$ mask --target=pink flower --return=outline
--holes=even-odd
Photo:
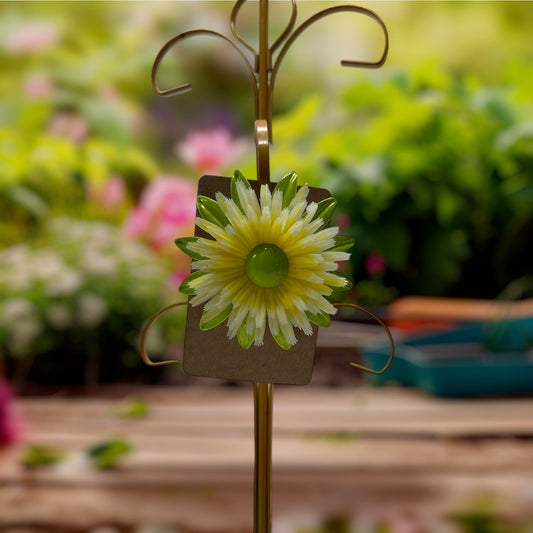
[[[342,213],[341,213],[334,218],[333,225],[338,227],[342,231],[347,230],[351,225],[352,221],[350,216],[346,214]]]
[[[72,141],[73,143],[80,144],[84,141],[88,134],[89,128],[88,124],[83,117],[69,113],[61,113],[53,118],[49,128],[49,133],[57,136],[66,137]]]
[[[0,447],[16,442],[19,439],[21,431],[21,423],[14,408],[13,395],[9,386],[0,377]]]
[[[164,175],[149,184],[142,194],[138,205],[127,219],[125,225],[126,236],[141,238],[149,243],[154,249],[159,250],[170,244],[179,236],[193,235],[194,219],[196,215],[196,186],[190,181],[170,175]]]
[[[377,251],[372,253],[364,259],[364,266],[368,274],[372,276],[378,275],[382,274],[386,267],[385,258],[381,252]]]
[[[44,74],[35,73],[31,75],[24,80],[22,91],[25,97],[30,100],[47,99],[52,95],[54,87],[49,77]]]
[[[59,32],[57,28],[48,22],[43,21],[39,22],[31,22],[20,25],[14,28],[6,35],[4,43],[7,50],[16,53],[26,53],[33,52],[50,45],[56,43],[59,37]]]
[[[169,283],[172,288],[176,288],[179,287],[184,280],[190,274],[190,270],[177,270],[172,273],[169,279]]]
[[[99,204],[107,210],[111,210],[117,208],[122,204],[125,198],[125,185],[123,179],[117,175],[111,175],[103,185],[97,186],[93,186],[89,192],[91,199]]]
[[[114,175],[109,177],[103,188],[103,202],[106,207],[111,208],[116,207],[122,203],[125,197],[125,187],[123,179],[120,176]]]
[[[338,264],[338,272],[343,273],[347,273],[349,270],[350,265],[350,261],[340,261],[336,264]]]
[[[244,154],[248,147],[248,141],[244,139],[234,139],[226,128],[217,128],[209,131],[195,131],[190,133],[186,138],[184,142],[177,145],[176,149],[176,153],[188,165],[197,169],[203,173],[210,174],[215,174],[220,173],[221,169],[226,167],[233,163]]]

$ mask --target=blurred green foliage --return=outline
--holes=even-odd
[[[160,138],[149,113],[154,96],[148,75],[167,24],[162,12],[144,5],[123,5],[112,3],[19,2],[0,5],[0,65],[4,74],[0,80],[0,249],[0,354],[4,357],[3,370],[19,384],[24,378],[42,383],[74,384],[137,378],[152,379],[157,375],[142,366],[137,346],[140,329],[149,316],[176,297],[167,286],[174,262],[140,243],[126,239],[122,227],[146,185],[163,172],[161,163],[155,157]],[[159,321],[152,336],[152,351],[161,354],[165,346],[180,340],[184,313]]]
[[[87,455],[94,467],[103,470],[109,470],[117,467],[124,457],[133,451],[133,446],[129,441],[123,438],[116,438],[99,443],[93,446],[87,451]]]
[[[359,71],[345,72],[339,95],[339,78],[319,62],[317,32],[313,28],[289,53],[279,77],[275,101],[277,110],[290,110],[274,119],[273,167],[278,175],[295,168],[301,178],[329,189],[340,199],[339,211],[351,217],[349,231],[357,240],[352,262],[358,298],[367,303],[384,303],[404,293],[495,297],[508,282],[531,271],[527,255],[527,236],[531,226],[532,108],[533,75],[527,29],[533,17],[523,5],[498,1],[482,6],[460,3],[413,4],[384,2],[379,10],[394,38],[388,65],[383,71],[370,77]],[[34,236],[45,218],[65,214],[118,222],[159,168],[184,169],[168,148],[190,128],[217,117],[249,128],[254,106],[244,96],[249,90],[249,80],[237,57],[207,40],[185,47],[181,56],[169,53],[159,74],[162,87],[191,80],[195,91],[172,102],[155,98],[148,75],[155,55],[167,37],[198,25],[226,27],[231,2],[188,2],[169,3],[106,4],[21,2],[4,6],[0,12],[0,63],[11,74],[0,83],[0,210],[0,242],[6,245]],[[127,184],[127,202],[110,212],[89,199],[92,190],[117,173]],[[252,8],[243,9],[240,31],[253,41],[257,28]],[[387,269],[378,274],[367,271],[364,260],[376,253],[383,255]],[[288,11],[279,6],[271,20],[273,35],[283,27]],[[346,22],[335,18],[322,24],[326,35],[333,36]],[[321,2],[301,5],[301,20],[331,3]],[[334,63],[335,42],[319,46]],[[499,39],[498,53],[488,53],[493,39]],[[369,28],[361,27],[363,38],[376,39]],[[40,40],[27,34],[31,27]],[[453,42],[441,38],[446,33],[453,37]]]
[[[513,63],[502,76],[499,85],[487,86],[474,76],[457,76],[442,71],[437,63],[431,62],[408,71],[400,70],[361,79],[344,90],[339,104],[333,105],[317,94],[307,98],[293,111],[278,119],[275,131],[277,146],[272,165],[298,169],[314,185],[327,187],[339,199],[339,210],[350,216],[348,232],[357,240],[352,255],[355,281],[365,280],[357,296],[372,303],[383,303],[373,281],[382,287],[394,287],[391,295],[418,294],[494,297],[512,280],[532,271],[528,235],[533,226],[533,107],[529,98],[533,68],[530,64]],[[365,258],[377,253],[383,256],[386,268],[375,278],[365,268]],[[337,117],[333,123],[322,126],[324,116]]]
[[[49,467],[56,465],[64,460],[67,454],[45,446],[39,445],[29,445],[25,450],[21,460],[23,465],[27,468],[30,469]]]
[[[151,407],[149,403],[145,400],[141,398],[132,398],[123,403],[112,410],[113,416],[120,418],[130,418],[134,419],[141,418],[145,418],[150,415]]]
[[[533,524],[530,517],[523,519],[511,518],[501,510],[500,502],[496,501],[494,497],[481,496],[463,505],[461,509],[451,514],[450,519],[461,533],[530,533],[533,529]]]
[[[139,74],[148,69],[152,60],[149,50],[143,44],[142,33],[133,36],[125,31],[114,32],[113,16],[117,14],[112,6],[95,7],[89,5],[21,2],[4,4],[0,11],[0,26],[3,36],[0,46],[0,62],[3,71],[9,72],[0,85],[0,208],[2,215],[0,222],[0,245],[12,244],[35,236],[47,218],[66,214],[119,222],[125,215],[126,204],[112,211],[106,211],[90,200],[91,192],[113,175],[120,175],[128,185],[129,201],[134,201],[143,187],[158,170],[140,128],[145,114],[138,104],[150,94],[149,83],[139,84]]]

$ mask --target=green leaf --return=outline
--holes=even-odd
[[[8,195],[12,201],[21,206],[37,219],[41,218],[47,214],[49,207],[43,199],[37,193],[26,187],[18,185],[8,190]]]
[[[274,193],[279,190],[282,191],[283,196],[282,207],[283,208],[287,207],[296,195],[297,189],[297,175],[294,171],[285,176],[279,181],[274,190]]]
[[[197,242],[199,237],[183,237],[174,240],[175,244],[180,250],[194,259],[201,260],[205,258],[199,254],[188,249],[188,245],[193,242]]]
[[[121,418],[144,418],[148,416],[150,412],[150,408],[149,404],[145,400],[136,398],[138,399],[132,399],[121,405],[117,408],[113,410],[114,416]]]
[[[336,291],[347,291],[352,289],[353,285],[352,281],[342,274],[337,272],[331,272],[331,274],[333,274],[345,280],[346,280],[346,285],[342,287],[338,287],[336,286],[332,288]]]
[[[120,438],[116,438],[108,441],[105,441],[89,448],[86,452],[93,466],[100,469],[111,469],[115,467],[123,457],[132,451],[133,447],[128,441]]]
[[[211,198],[205,196],[199,195],[197,199],[197,204],[198,210],[202,218],[216,224],[222,228],[225,228],[229,223],[229,221],[216,201]]]
[[[248,334],[246,331],[246,320],[240,327],[237,333],[237,339],[239,343],[242,348],[246,349],[250,348],[254,341],[254,334]]]
[[[322,227],[326,226],[328,224],[331,217],[337,205],[337,201],[332,197],[328,197],[318,203],[317,210],[312,220],[319,218],[323,219],[324,223]]]
[[[245,185],[247,189],[251,189],[251,185],[241,172],[239,170],[235,170],[233,178],[232,177],[230,186],[231,194],[231,198],[244,214],[244,209],[240,198],[238,194],[237,183],[241,182]]]
[[[205,310],[200,320],[200,324],[199,326],[202,331],[206,331],[212,329],[220,324],[228,317],[232,310],[232,304],[230,304],[219,314],[213,318],[206,321],[205,316],[209,313]]]
[[[354,238],[348,236],[338,235],[334,237],[335,245],[331,248],[326,251],[347,251],[353,246],[355,242]]]
[[[23,465],[27,468],[39,468],[52,466],[64,460],[65,454],[52,448],[39,445],[29,445],[25,451],[22,460]]]
[[[189,295],[195,295],[195,289],[190,287],[190,282],[206,274],[202,271],[196,271],[191,274],[183,281],[178,289],[182,294]]]
[[[329,314],[323,311],[318,314],[313,314],[307,311],[306,310],[306,315],[310,322],[314,324],[319,326],[328,327],[331,323],[331,318]]]
[[[272,336],[276,342],[281,348],[285,350],[289,350],[291,348],[291,344],[289,343],[284,335],[280,330],[277,335],[272,335]]]

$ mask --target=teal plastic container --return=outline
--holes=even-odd
[[[435,396],[447,397],[503,396],[528,394],[533,393],[533,351],[527,347],[532,346],[533,332],[533,318],[486,324],[476,323],[460,326],[450,331],[420,335],[403,339],[395,344],[395,356],[391,365],[385,373],[379,376],[369,375],[369,381],[375,384],[394,382],[415,387]],[[362,350],[366,365],[375,368],[383,367],[389,356],[389,343],[369,346]],[[488,351],[487,345],[494,351]]]

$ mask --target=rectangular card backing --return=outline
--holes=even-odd
[[[248,349],[242,349],[236,339],[228,339],[226,321],[211,330],[201,331],[199,326],[204,304],[194,307],[189,304],[186,324],[183,367],[185,372],[190,375],[231,380],[284,384],[304,385],[310,382],[312,374],[318,327],[313,325],[313,334],[308,336],[295,327],[295,332],[298,342],[288,350],[282,350],[272,338],[267,325],[263,347],[253,345]],[[230,178],[214,176],[204,176],[199,181],[198,194],[213,198],[218,191],[230,198]],[[330,196],[326,189],[310,188],[308,200],[318,202]],[[194,235],[209,238],[207,234],[197,227]],[[260,186],[258,181],[250,181],[250,185],[258,193]],[[276,184],[272,183],[269,188],[274,189]]]

